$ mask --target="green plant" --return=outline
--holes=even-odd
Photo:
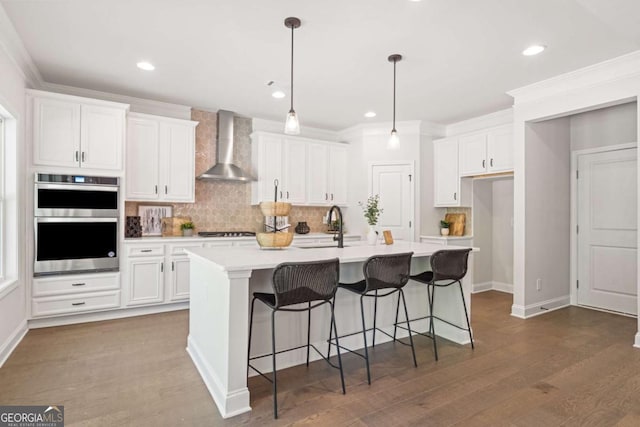
[[[182,230],[194,229],[195,228],[195,224],[194,226],[193,222],[186,222],[182,224],[181,227]]]
[[[362,209],[369,225],[372,226],[376,225],[378,221],[380,215],[383,211],[383,209],[379,208],[379,195],[376,194],[375,196],[370,196],[367,201],[366,205],[361,202],[358,202]]]
[[[440,223],[440,227],[443,228],[449,228],[450,226],[450,222],[444,221],[446,220],[441,220]]]

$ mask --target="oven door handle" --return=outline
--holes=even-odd
[[[114,192],[118,191],[119,187],[114,185],[102,185],[80,184],[79,183],[73,184],[62,184],[40,183],[35,183],[36,190],[62,190],[85,191],[93,191]]]
[[[119,218],[97,217],[36,217],[35,220],[36,223],[94,223],[117,223]]]

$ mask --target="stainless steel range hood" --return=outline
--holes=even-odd
[[[252,176],[234,164],[233,159],[234,137],[234,126],[233,121],[234,115],[232,111],[219,110],[217,113],[217,163],[205,172],[198,176],[197,179],[204,180],[220,180],[242,182],[246,182],[255,181]]]

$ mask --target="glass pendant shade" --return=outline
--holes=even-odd
[[[286,118],[284,133],[290,135],[296,135],[300,134],[300,127],[298,118],[294,110],[290,110]]]
[[[387,146],[388,149],[398,149],[400,145],[400,140],[397,133],[396,129],[393,129],[389,138]]]

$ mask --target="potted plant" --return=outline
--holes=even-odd
[[[449,235],[449,231],[450,223],[445,220],[441,220],[440,223],[440,231],[442,236],[447,236]]]
[[[370,227],[367,236],[367,240],[369,244],[374,245],[377,243],[378,233],[375,227],[377,224],[380,214],[384,211],[379,206],[379,195],[376,195],[368,197],[366,205],[359,201],[359,204],[363,210],[365,218]]]
[[[193,232],[193,230],[195,227],[193,223],[193,222],[188,221],[190,222],[186,222],[181,225],[181,228],[183,236],[192,236]]]

